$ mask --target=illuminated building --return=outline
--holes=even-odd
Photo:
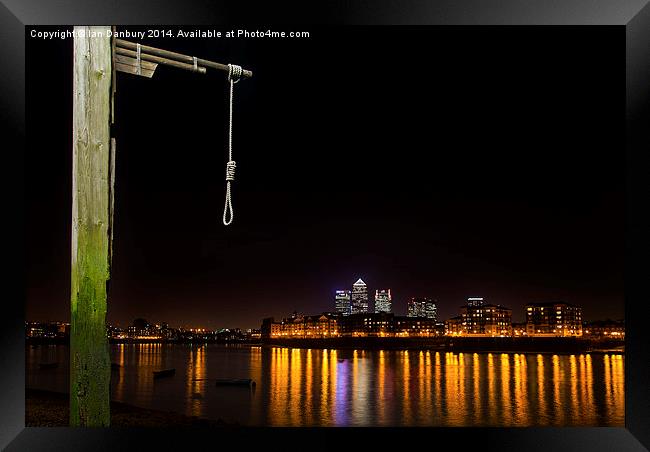
[[[467,304],[461,308],[461,313],[463,329],[461,334],[476,336],[510,336],[512,329],[512,311],[508,308],[499,305],[491,304],[486,304],[482,298],[473,297],[468,299]]]
[[[32,338],[64,338],[69,337],[70,329],[70,324],[61,322],[25,322],[26,330],[26,336]]]
[[[127,334],[128,338],[133,339],[145,339],[150,340],[157,339],[161,339],[163,335],[159,325],[153,325],[149,324],[146,320],[141,318],[138,318],[133,321],[132,325],[127,328]]]
[[[463,331],[463,320],[462,316],[457,316],[449,319],[444,322],[445,330],[445,335],[450,336],[458,336],[462,335]]]
[[[121,328],[115,326],[109,325],[107,325],[107,334],[109,338],[114,339],[123,339],[127,338],[127,335],[125,330]]]
[[[471,307],[482,306],[484,303],[484,298],[482,297],[468,297],[467,302],[467,306],[473,306]]]
[[[437,335],[437,324],[436,319],[432,318],[406,316],[408,317],[395,317],[395,335],[399,337],[428,337]]]
[[[261,337],[261,331],[258,329],[248,329],[246,333],[247,336],[252,339],[260,339]]]
[[[368,291],[367,286],[363,280],[360,277],[353,285],[351,296],[351,314],[362,313],[369,313],[369,308]]]
[[[45,332],[45,328],[41,325],[35,322],[31,322],[33,323],[27,325],[27,337],[44,337],[46,336]]]
[[[434,301],[428,298],[413,298],[408,302],[407,315],[409,317],[417,317],[433,319],[437,319],[437,307]]]
[[[619,339],[623,340],[625,337],[625,329],[623,321],[603,320],[605,321],[595,321],[584,324],[583,329],[583,335],[592,339]]]
[[[280,323],[272,323],[270,329],[270,336],[273,337],[278,337],[281,335],[282,329],[282,324]]]
[[[425,303],[425,315],[428,319],[432,319],[437,320],[438,316],[437,315],[437,306],[435,302],[433,301],[429,301]]]
[[[408,302],[407,309],[407,317],[425,317],[425,304],[424,299],[419,299],[413,298]]]
[[[284,319],[280,322],[275,322],[273,318],[264,319],[262,325],[260,333],[262,338],[318,338],[337,337],[339,333],[338,321],[339,319],[338,315],[329,313],[322,313],[324,314],[308,316],[298,315],[288,319]]]
[[[388,313],[392,311],[392,298],[390,289],[385,289],[383,290],[376,290],[374,303],[375,307],[375,313],[379,313],[384,312]]]
[[[343,315],[347,315],[351,314],[351,294],[350,290],[337,290],[335,297],[335,310]]]
[[[549,303],[534,303],[525,305],[526,317],[526,332],[528,336],[535,336],[539,337],[550,336],[582,336],[582,308],[567,303],[559,302],[551,302]]]
[[[526,325],[526,323],[513,323],[512,326],[512,333],[513,337],[518,337],[527,336]]]
[[[280,322],[274,322],[272,318],[264,320],[262,326],[262,334],[264,338],[282,338],[291,339],[349,337],[426,337],[442,335],[442,332],[438,332],[439,326],[435,319],[423,317],[397,317],[392,313],[379,312],[381,313],[359,313],[346,316],[326,313],[314,316],[305,316],[293,319],[285,319]]]
[[[360,313],[351,315],[341,319],[340,324],[340,335],[356,337],[361,336],[375,336],[379,337],[388,336],[393,336],[395,323],[393,313]]]

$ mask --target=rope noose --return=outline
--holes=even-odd
[[[232,128],[233,106],[233,93],[234,84],[239,81],[242,73],[242,69],[239,65],[228,64],[228,80],[230,85],[229,104],[229,135],[228,140],[229,158],[226,167],[226,195],[223,216],[223,224],[227,226],[231,224],[234,218],[234,211],[232,206],[231,191],[231,182],[235,180],[235,175],[236,163],[232,157]]]

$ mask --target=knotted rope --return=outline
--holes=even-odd
[[[230,64],[228,64],[228,81],[230,82],[229,119],[229,140],[228,144],[229,154],[229,159],[226,166],[226,194],[223,218],[223,224],[227,226],[227,225],[231,224],[234,218],[234,211],[232,206],[231,191],[231,184],[235,179],[236,162],[232,159],[232,127],[233,105],[233,93],[234,84],[238,82],[242,74],[242,70],[241,66]]]

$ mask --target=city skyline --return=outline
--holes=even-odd
[[[381,332],[380,336],[426,336],[523,337],[579,337],[584,335],[592,338],[597,337],[614,340],[625,338],[624,320],[601,319],[594,321],[583,321],[582,307],[563,302],[530,303],[525,306],[525,323],[512,322],[512,310],[505,306],[485,302],[484,297],[468,297],[465,305],[460,307],[460,315],[445,319],[438,319],[435,303],[426,298],[410,299],[407,316],[399,316],[392,312],[383,311],[351,314],[338,312],[326,312],[319,314],[294,313],[279,320],[269,317],[262,319],[261,329],[243,329],[231,326],[217,329],[173,327],[166,322],[150,322],[142,318],[134,319],[129,326],[107,325],[109,337],[115,339],[156,339],[187,340],[196,335],[196,340],[209,339],[211,334],[240,334],[261,338],[293,336],[300,337],[338,337],[342,334],[350,336],[371,335]],[[43,322],[25,321],[27,338],[61,338],[70,334],[70,323],[57,321]]]
[[[617,341],[625,338],[624,321],[604,320],[584,322],[582,307],[563,302],[529,303],[524,307],[525,323],[513,322],[513,311],[509,307],[488,302],[482,297],[468,297],[456,316],[446,319],[439,319],[435,302],[428,298],[412,298],[408,304],[408,312],[405,317],[386,311],[353,313],[325,312],[318,314],[309,314],[294,312],[291,316],[278,319],[269,316],[261,321],[260,339],[299,340],[321,340],[373,338],[383,340],[387,338],[420,339],[427,338],[440,340],[444,337],[491,338],[531,339],[546,338],[560,339],[565,338],[607,339]],[[358,346],[363,347],[372,343],[357,342]],[[553,342],[536,342],[539,347]],[[589,346],[590,342],[583,342],[581,346]],[[561,343],[555,345],[561,348]]]
[[[476,297],[476,291],[469,291],[473,296],[462,296],[456,299],[441,303],[439,297],[405,296],[393,296],[394,290],[388,289],[375,289],[375,293],[388,292],[390,299],[390,312],[398,315],[409,316],[409,305],[415,300],[420,300],[424,310],[425,302],[430,302],[436,319],[443,321],[458,316],[457,309],[467,305],[479,305],[485,302],[503,306],[510,306],[511,304],[494,300],[490,297]],[[323,309],[316,308],[319,304],[322,308],[323,303],[294,303],[292,308],[285,312],[341,312],[338,305],[343,299],[347,304],[348,310],[346,315],[350,314],[352,290],[344,289],[335,289],[333,298],[329,296],[328,305]],[[232,328],[253,329],[259,327],[259,318],[283,315],[274,310],[275,314],[264,313],[259,317],[243,324],[223,323],[216,319],[206,319],[202,322],[178,322],[173,325],[178,328],[211,328],[215,330],[226,328]],[[513,306],[519,306],[523,309],[513,308],[513,323],[525,322],[526,318],[525,306],[533,304],[563,303],[576,304],[564,299],[548,299],[528,297],[526,301],[515,302]],[[375,303],[371,306],[369,302],[369,286],[359,277],[355,283],[364,288],[358,294],[366,297],[367,313],[377,313]],[[129,325],[134,318],[147,318],[162,319],[167,317],[151,314],[140,314],[130,319],[107,322],[114,326]],[[29,321],[50,322],[69,322],[69,317],[30,317]],[[625,316],[602,316],[590,315],[588,311],[584,319],[588,321],[609,320],[623,320]],[[345,298],[339,299],[340,294]]]

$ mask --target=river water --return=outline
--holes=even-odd
[[[620,354],[585,353],[572,355],[497,353],[458,353],[414,350],[404,351],[324,350],[250,346],[146,344],[111,344],[111,361],[121,366],[112,371],[111,387],[112,399],[142,407],[229,421],[245,425],[286,426],[580,426],[624,426],[624,356]],[[66,345],[26,347],[26,386],[32,388],[68,392],[69,378],[69,349]],[[217,387],[216,378],[252,378],[257,384],[254,389],[243,387]],[[176,375],[154,380],[151,371],[175,367]],[[38,363],[59,362],[59,368],[40,369]]]

